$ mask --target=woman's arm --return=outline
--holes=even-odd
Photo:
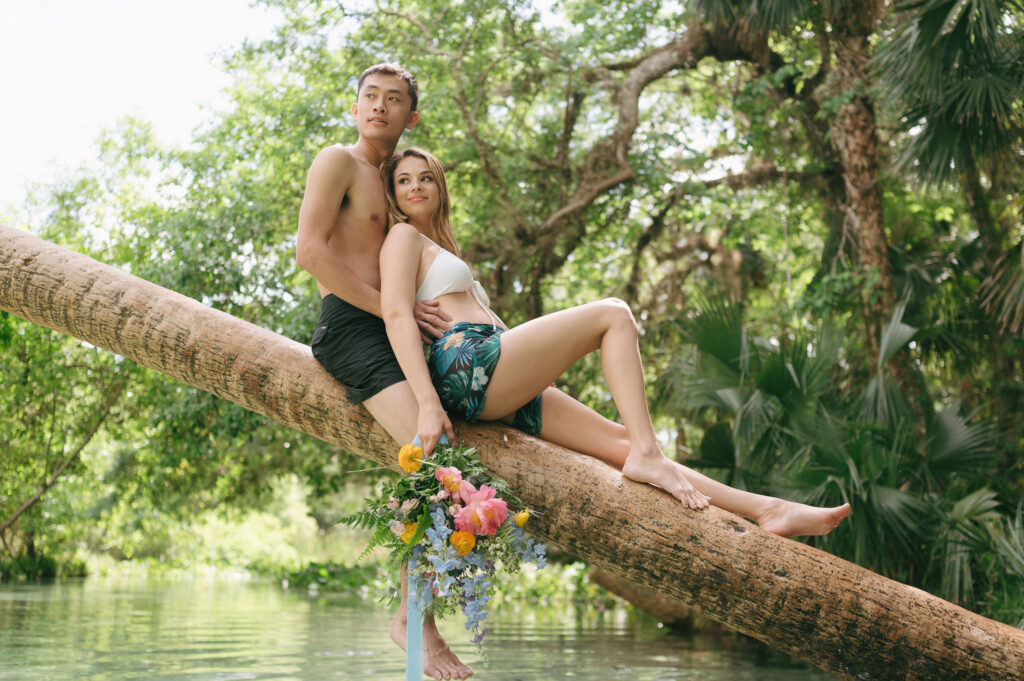
[[[446,434],[450,442],[454,442],[454,431],[431,381],[424,356],[419,327],[414,317],[415,287],[424,241],[412,225],[401,223],[391,227],[380,254],[381,276],[381,307],[388,336],[400,365],[419,406],[417,431],[422,441],[425,456],[429,455],[442,434]]]

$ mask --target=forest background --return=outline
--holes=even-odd
[[[651,401],[669,453],[736,486],[821,504],[852,503],[851,520],[815,545],[997,619],[1024,627],[1024,250],[1024,7],[1016,0],[924,0],[896,5],[869,0],[566,1],[547,5],[491,0],[477,2],[266,0],[283,18],[272,39],[245,44],[226,59],[230,96],[183,147],[162,146],[145,120],[127,119],[101,137],[98,162],[33,193],[18,221],[30,231],[298,341],[308,342],[319,309],[315,284],[294,262],[296,222],[308,164],[323,146],[356,141],[349,111],[360,71],[382,60],[406,65],[422,84],[421,122],[402,142],[430,149],[446,163],[457,235],[499,313],[512,324],[574,304],[614,295],[628,301],[640,323]],[[348,574],[360,539],[335,527],[380,477],[363,460],[105,352],[0,312],[0,579],[102,570],[122,560],[162,565],[212,563],[276,574]],[[597,359],[588,358],[561,379],[560,388],[614,417]]]

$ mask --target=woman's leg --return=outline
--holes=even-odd
[[[647,405],[636,323],[627,305],[620,300],[608,299],[543,316],[505,332],[501,338],[501,354],[489,383],[485,404],[480,419],[497,420],[518,409],[541,391],[584,355],[600,349],[605,378],[629,436],[630,451],[622,467],[624,476],[634,480],[658,485],[690,508],[705,508],[708,504],[707,498],[695,489],[682,473],[660,450]]]
[[[715,506],[757,522],[765,530],[782,536],[821,535],[830,531],[849,513],[849,504],[833,508],[813,507],[733,488],[678,463],[672,462],[700,492],[710,498]],[[629,455],[630,444],[626,429],[622,425],[609,420],[556,388],[550,387],[544,390],[542,400],[542,428],[539,436],[544,439],[599,459],[621,469]]]

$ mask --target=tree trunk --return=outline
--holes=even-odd
[[[851,27],[837,28],[833,41],[836,59],[832,87],[835,97],[849,100],[840,105],[831,123],[833,139],[840,156],[846,189],[843,222],[843,235],[852,241],[858,270],[875,280],[872,286],[865,287],[862,302],[870,346],[877,353],[881,329],[888,320],[895,302],[891,268],[882,216],[881,189],[879,183],[878,141],[873,103],[868,93],[867,64],[869,58],[868,33]]]
[[[659,591],[632,583],[613,573],[595,566],[590,566],[587,576],[590,581],[625,600],[655,619],[671,628],[682,630],[692,630],[696,628],[697,622],[700,618],[696,617],[693,609],[667,597]]]
[[[683,508],[658,489],[624,480],[618,471],[600,462],[496,424],[460,427],[459,436],[480,450],[485,465],[519,491],[524,502],[537,511],[529,526],[540,539],[561,545],[585,561],[698,610],[702,614],[845,679],[1024,679],[1024,631],[987,619],[917,589],[896,582],[804,544],[775,536],[715,507],[700,513]],[[0,309],[113,351],[293,427],[387,465],[396,466],[396,446],[365,411],[346,402],[342,387],[317,364],[307,347],[18,230],[0,226]]]

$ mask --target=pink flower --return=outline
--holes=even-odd
[[[442,489],[436,496],[438,497],[438,500],[443,500],[448,499],[450,495],[448,491],[446,489]]]
[[[487,485],[482,485],[479,491],[475,491],[468,499],[465,506],[455,517],[455,530],[471,532],[480,535],[494,535],[508,516],[508,511],[506,502],[495,497],[497,490]]]
[[[460,511],[462,510],[462,506],[458,504],[453,504],[448,507],[448,513],[453,517],[457,516]]]
[[[435,472],[435,478],[440,481],[447,492],[454,494],[458,491],[459,484],[462,480],[462,475],[460,470],[455,467],[438,467]]]
[[[415,509],[419,504],[419,499],[412,498],[407,500],[402,503],[401,508],[404,511],[409,511]]]
[[[392,520],[389,524],[389,528],[396,536],[400,536],[404,533],[405,529],[405,524],[400,521],[396,520]]]
[[[433,494],[428,497],[428,501],[435,503],[441,500],[438,494]]]
[[[387,508],[394,510],[399,508],[399,500],[393,496],[389,496],[388,502],[386,504]]]
[[[442,499],[450,495],[451,500],[455,503],[463,502],[464,503],[476,492],[476,488],[469,482],[463,479],[461,471],[455,467],[439,467],[435,472],[435,476],[442,484],[443,488],[439,495]]]
[[[457,492],[452,492],[452,497],[453,501],[457,502],[461,501],[464,505],[472,496],[477,493],[477,489],[469,482],[465,480],[460,480]]]

